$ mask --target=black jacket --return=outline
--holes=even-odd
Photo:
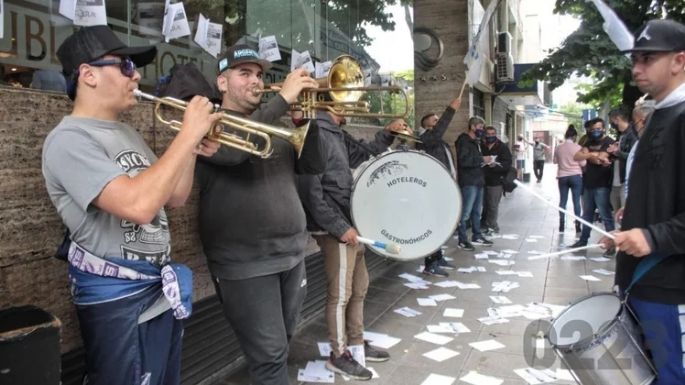
[[[419,136],[422,143],[416,143],[415,149],[424,151],[439,160],[447,169],[451,171],[454,164],[450,165],[450,160],[448,157],[447,152],[451,151],[448,144],[442,139],[455,113],[454,109],[448,106],[445,110],[432,130],[427,130]]]
[[[654,253],[669,256],[665,260],[654,267],[632,288],[631,295],[644,300],[669,304],[685,304],[685,150],[685,101],[674,106],[655,110],[638,144],[629,180],[629,191],[621,227],[625,230],[636,228],[644,229]],[[642,259],[633,257],[624,253],[619,253],[617,259],[616,280],[622,290],[629,285],[636,266]]]
[[[481,144],[482,156],[490,156],[494,155],[497,156],[496,161],[499,165],[483,167],[484,177],[486,186],[498,186],[503,184],[503,179],[512,165],[512,155],[507,145],[498,139],[493,145],[492,148],[488,148],[486,143]]]
[[[320,145],[325,167],[322,173],[314,175],[299,175],[298,180],[298,190],[307,215],[307,228],[313,232],[324,231],[339,239],[352,226],[350,211],[350,201],[353,178],[350,167],[354,168],[369,158],[386,150],[392,143],[395,136],[383,130],[377,132],[374,142],[366,143],[358,141],[345,132],[333,122],[327,113],[319,112],[317,116],[317,121],[320,128]]]
[[[316,125],[311,125],[300,159],[289,143],[281,138],[272,138],[274,148],[272,156],[265,159],[223,146],[210,158],[199,157],[196,169],[197,181],[200,188],[200,236],[211,274],[224,279],[242,279],[271,274],[290,269],[303,260],[307,241],[306,218],[297,192],[296,173],[320,173],[324,168],[319,146],[319,131]],[[289,106],[281,96],[277,95],[250,116],[252,120],[279,125],[278,118],[286,112]]]
[[[632,147],[638,139],[637,134],[634,127],[632,122],[629,127],[621,134],[617,140],[619,141],[619,151],[613,155],[618,159],[619,165],[620,182],[623,183],[625,182],[626,170],[626,162],[629,154]]]
[[[484,186],[484,177],[482,167],[483,161],[480,146],[480,140],[471,138],[467,133],[462,133],[457,139],[455,143],[457,162],[458,183],[460,187],[473,185],[476,186]]]

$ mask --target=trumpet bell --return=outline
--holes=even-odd
[[[364,87],[364,75],[360,65],[355,59],[348,55],[342,55],[336,59],[329,72],[328,79],[326,87],[333,88],[329,93],[332,100],[338,102],[357,102],[365,92],[357,89]],[[354,88],[358,90],[345,90],[348,88]]]

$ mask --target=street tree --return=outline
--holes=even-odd
[[[525,84],[539,79],[549,82],[550,89],[555,89],[574,76],[585,76],[594,80],[593,86],[581,91],[578,98],[579,102],[600,106],[609,100],[620,100],[623,106],[632,107],[641,94],[632,82],[630,60],[619,52],[602,27],[603,19],[592,3],[581,0],[556,0],[555,13],[577,16],[581,21],[579,28],[565,39],[561,46],[551,51],[545,59],[531,68],[521,79]],[[681,0],[606,0],[607,5],[613,9],[630,31],[635,31],[648,20],[664,17],[670,18],[681,22],[685,21],[685,3]]]

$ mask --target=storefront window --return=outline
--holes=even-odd
[[[380,26],[388,33],[392,33],[392,23],[406,23],[387,14],[385,5],[357,0],[188,0],[183,2],[192,35],[165,42],[161,33],[164,14],[165,0],[102,0],[106,3],[107,23],[126,44],[133,45],[155,44],[158,48],[156,60],[141,70],[141,87],[153,91],[161,76],[168,75],[173,65],[194,62],[211,82],[216,75],[216,59],[193,41],[199,14],[222,27],[221,53],[228,46],[240,40],[256,47],[260,37],[275,35],[282,57],[265,78],[267,83],[281,80],[290,70],[290,61],[292,50],[309,53],[315,62],[332,60],[343,54],[351,55],[359,61],[368,79],[377,78],[380,66],[368,47],[374,37],[368,34],[369,26]],[[4,32],[0,47],[0,85],[61,91],[64,83],[60,73],[61,67],[55,53],[61,42],[75,30],[72,20],[60,15],[60,0],[4,0]],[[400,37],[411,45],[410,35]],[[388,6],[398,0],[387,0]]]

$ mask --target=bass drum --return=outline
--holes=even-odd
[[[460,192],[449,172],[438,160],[422,152],[411,150],[399,150],[384,153],[363,163],[355,172],[355,180],[352,188],[351,203],[351,212],[354,225],[361,236],[385,243],[394,243],[401,247],[400,254],[392,254],[375,247],[370,247],[374,252],[391,258],[410,260],[427,256],[438,250],[453,234],[459,221],[462,205]]]

